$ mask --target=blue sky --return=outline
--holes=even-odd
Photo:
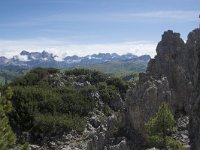
[[[18,53],[22,50],[35,51],[40,51],[44,50],[55,53],[60,56],[77,54],[78,55],[86,55],[101,52],[116,52],[120,54],[131,52],[139,55],[146,54],[155,55],[155,51],[156,45],[164,31],[170,29],[180,33],[183,39],[186,40],[187,34],[192,30],[198,26],[200,20],[198,16],[200,12],[200,0],[125,0],[0,0],[0,55],[4,55],[9,57]]]

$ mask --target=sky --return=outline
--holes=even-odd
[[[183,40],[186,40],[188,33],[199,26],[200,19],[198,17],[200,13],[200,0],[117,0],[0,0],[0,56],[11,57],[18,54],[23,50],[40,52],[44,50],[56,54],[61,58],[67,55],[76,55],[83,56],[95,53],[103,53],[107,52],[120,54],[131,53],[138,55],[148,54],[154,57],[157,43],[161,40],[161,36],[163,32],[169,29],[180,33]]]

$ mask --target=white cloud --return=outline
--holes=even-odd
[[[15,58],[21,61],[29,61],[28,56],[24,55],[26,56],[18,55],[17,55],[13,57],[15,57]]]
[[[198,19],[199,11],[189,10],[158,10],[160,11],[132,12],[119,12],[121,13],[115,12],[111,12],[93,13],[89,13],[75,14],[77,13],[69,14],[65,14],[67,13],[62,14],[62,13],[50,15],[48,17],[46,16],[43,18],[38,19],[38,20],[51,22],[56,21],[66,22],[71,21],[104,21],[108,22],[113,21],[127,21],[132,22],[136,21],[137,22],[141,20],[139,19],[146,21],[143,19],[154,19],[163,20],[167,19],[167,21],[171,21],[169,20],[176,21],[193,21],[196,19]],[[152,20],[146,20],[148,22]]]
[[[123,18],[127,18],[125,17],[132,18],[139,18],[143,19],[147,18],[154,19],[164,19],[173,20],[177,21],[175,20],[193,21],[198,18],[199,11],[189,11],[181,10],[177,10],[169,11],[171,10],[167,10],[165,11],[154,11],[146,12],[132,13],[128,13],[120,14],[118,15],[122,17]]]
[[[83,56],[92,54],[97,53],[107,53],[105,52],[123,54],[128,53],[132,53],[138,55],[148,54],[154,57],[155,53],[156,43],[151,41],[134,41],[126,42],[99,44],[79,44],[69,43],[61,40],[43,39],[35,39],[33,40],[0,40],[0,56],[13,57],[11,56],[18,55],[22,50],[26,50],[32,52],[40,52],[44,50],[48,52],[52,53],[62,58],[67,55],[76,55]]]

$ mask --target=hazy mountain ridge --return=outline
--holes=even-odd
[[[122,55],[119,55],[115,53],[109,54],[111,53],[102,53],[84,56],[80,57],[76,55],[72,56],[67,56],[62,60],[58,60],[57,56],[51,53],[45,52],[47,51],[39,52],[29,52],[24,50],[18,55],[14,56],[10,59],[9,59],[5,57],[0,57],[1,66],[2,68],[6,66],[21,66],[29,68],[40,67],[54,67],[59,68],[74,67],[92,65],[114,62],[122,62],[133,61],[138,63],[147,65],[148,61],[150,60],[150,56],[148,55],[137,56],[130,53]]]
[[[137,56],[130,53],[123,55],[119,55],[115,53],[109,54],[111,53],[102,53],[90,55],[85,56],[81,57],[75,55],[73,56],[66,56],[63,60],[59,60],[55,54],[49,53],[45,51],[41,52],[29,52],[24,50],[18,55],[14,56],[10,59],[3,56],[0,57],[0,83],[4,84],[6,80],[7,81],[9,82],[13,79],[18,76],[23,75],[23,73],[33,68],[41,67],[44,68],[57,68],[61,69],[78,68],[83,68],[97,70],[106,73],[117,74],[121,73],[125,74],[129,74],[133,72],[143,72],[146,70],[148,61],[150,60],[150,56],[148,55]]]

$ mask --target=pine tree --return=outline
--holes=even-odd
[[[9,146],[13,145],[15,143],[16,139],[15,135],[12,130],[9,124],[9,119],[8,121],[7,113],[9,113],[12,109],[12,104],[10,100],[11,100],[12,96],[12,91],[10,87],[8,87],[5,92],[5,94],[0,96],[0,149],[3,150],[7,150]]]
[[[147,132],[148,133],[147,140],[149,145],[151,146],[155,146],[159,148],[163,148],[166,149],[169,147],[173,149],[181,149],[181,144],[176,141],[172,138],[172,133],[177,130],[176,129],[175,124],[176,126],[176,122],[173,115],[170,111],[168,106],[167,103],[162,103],[156,115],[147,122],[145,126],[146,126]]]

